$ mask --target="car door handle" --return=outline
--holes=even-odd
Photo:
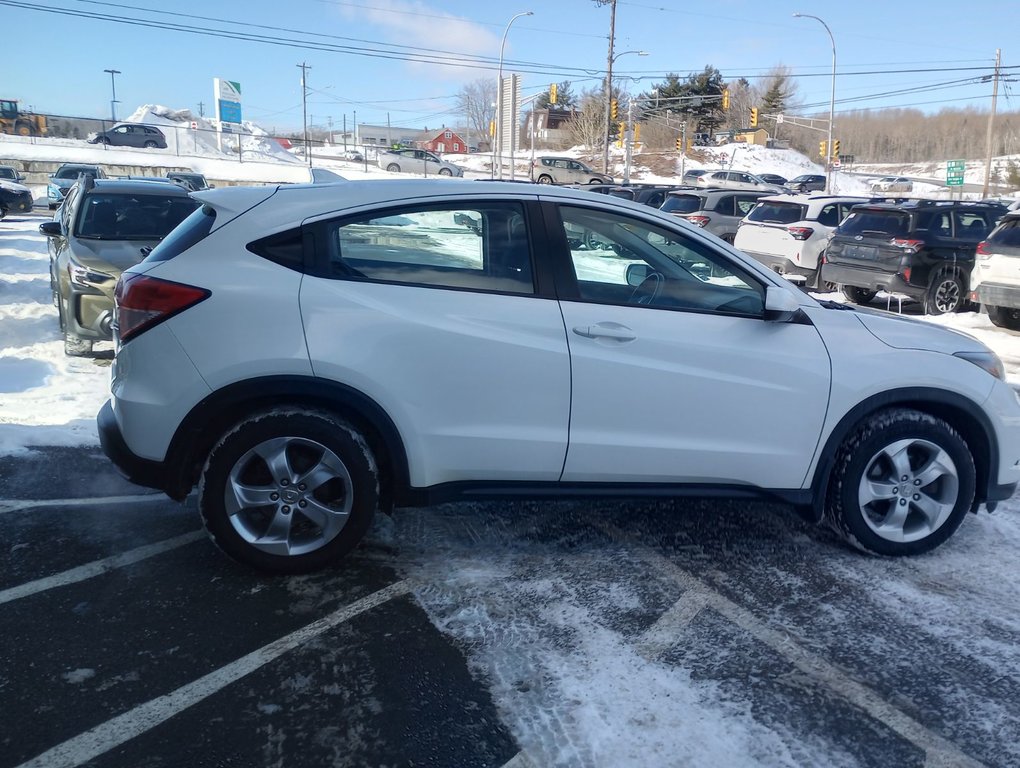
[[[611,339],[623,342],[632,341],[637,338],[632,329],[624,325],[612,322],[606,322],[584,327],[574,327],[573,332],[578,335],[583,337],[596,339],[603,338]]]

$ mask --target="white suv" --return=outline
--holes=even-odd
[[[779,273],[803,278],[809,287],[820,287],[817,282],[819,259],[827,244],[828,237],[854,205],[868,202],[868,198],[856,197],[797,194],[761,198],[754,209],[745,217],[737,231],[734,246]]]
[[[1013,330],[1020,330],[1020,212],[1005,215],[990,234],[977,246],[974,266],[970,281],[970,300],[981,304],[986,309],[993,324]]]
[[[205,204],[122,278],[117,291],[118,350],[112,369],[112,397],[97,417],[104,450],[129,477],[182,500],[198,484],[198,506],[208,532],[227,554],[256,567],[293,573],[322,566],[355,547],[376,511],[458,498],[730,495],[781,499],[828,523],[854,546],[892,556],[928,551],[949,537],[969,511],[1011,496],[1020,476],[1020,406],[994,354],[974,339],[933,325],[818,302],[774,273],[695,227],[645,206],[578,191],[522,184],[474,185],[412,180],[219,189],[191,194]]]

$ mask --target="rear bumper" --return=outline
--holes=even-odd
[[[864,269],[836,263],[826,262],[821,269],[821,279],[828,282],[857,287],[875,291],[883,291],[904,294],[918,300],[924,298],[925,288],[907,283],[899,274]]]
[[[781,274],[789,274],[800,275],[810,279],[816,275],[817,269],[811,269],[795,263],[789,258],[784,256],[772,254],[765,254],[757,252],[745,250],[745,253],[769,268]]]
[[[166,492],[168,473],[165,463],[142,458],[133,453],[128,447],[124,439],[114,413],[111,401],[107,400],[97,416],[97,427],[102,449],[123,476],[132,483]]]
[[[977,302],[986,306],[1003,307],[1015,309],[1020,309],[1020,286],[1014,286],[992,283],[982,283],[976,288]]]

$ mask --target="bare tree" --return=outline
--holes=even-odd
[[[488,137],[491,123],[495,118],[496,85],[492,78],[484,78],[467,83],[457,94],[456,109],[464,118],[472,133],[484,137]]]
[[[601,92],[587,91],[581,94],[580,107],[568,124],[573,143],[584,146],[590,152],[598,151],[602,147],[605,140],[605,123],[604,102]]]

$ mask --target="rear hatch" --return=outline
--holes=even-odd
[[[750,252],[787,257],[796,261],[805,238],[801,236],[803,227],[792,226],[803,221],[807,214],[806,205],[791,201],[763,200],[751,211],[741,224],[736,234],[735,247]]]
[[[826,262],[893,274],[899,271],[904,253],[914,253],[920,246],[919,241],[911,240],[911,212],[888,208],[875,208],[856,206],[834,232],[826,251]]]
[[[703,196],[694,194],[669,194],[659,210],[675,215],[682,216],[700,211],[704,205],[705,199]]]
[[[1015,286],[1020,289],[1020,215],[1011,215],[1002,220],[977,249],[976,263],[981,281]]]

